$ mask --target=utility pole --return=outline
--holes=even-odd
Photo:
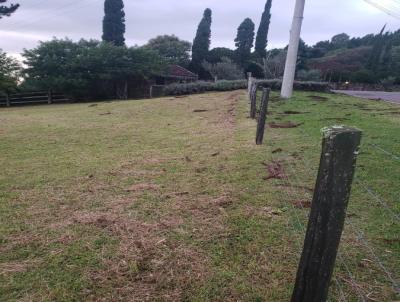
[[[290,34],[290,39],[286,61],[281,93],[281,98],[288,98],[292,97],[294,81],[296,69],[299,44],[305,4],[305,0],[296,0],[295,10]]]

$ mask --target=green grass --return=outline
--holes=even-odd
[[[358,301],[360,295],[376,301],[398,301],[389,276],[381,269],[386,267],[393,281],[399,283],[400,235],[399,221],[400,161],[396,158],[400,153],[400,108],[394,105],[342,96],[322,94],[327,100],[317,101],[309,97],[314,93],[299,93],[289,102],[280,101],[275,97],[271,103],[268,121],[305,123],[294,129],[266,129],[264,146],[254,146],[256,122],[248,118],[248,103],[244,92],[202,94],[186,97],[120,102],[13,108],[0,110],[0,273],[0,301],[96,301],[100,300],[147,301],[289,301],[303,242],[308,210],[295,207],[293,203],[311,200],[313,194],[305,188],[313,188],[320,156],[321,128],[329,125],[344,124],[362,129],[364,135],[344,233],[329,300],[337,301],[342,294],[349,301]],[[282,162],[288,180],[264,179],[268,174],[265,166],[274,161]],[[387,207],[381,205],[371,193],[377,195]],[[283,114],[290,109],[301,114]],[[192,112],[196,109],[208,110],[204,112]],[[387,155],[379,147],[395,155]]]

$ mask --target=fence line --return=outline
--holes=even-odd
[[[381,259],[375,249],[367,239],[360,227],[356,227],[352,221],[349,218],[345,220],[345,226],[352,226],[344,232],[351,230],[350,232],[364,248],[360,255],[365,253],[371,255],[375,261],[375,265],[381,270],[384,275],[386,280],[391,284],[395,292],[398,294],[400,293],[400,286],[393,273],[385,265],[386,262]],[[341,252],[339,250],[338,255],[339,263],[347,272],[350,281],[346,280],[356,292],[361,301],[373,300],[368,293],[363,292],[364,289],[357,283],[352,273],[350,268],[345,261]],[[400,218],[385,200],[380,195],[370,188],[366,183],[362,182],[359,178],[355,177],[362,190],[384,207],[384,210],[388,211],[398,222]],[[298,214],[298,209],[296,209],[293,202],[290,202],[291,196],[297,198],[301,195],[294,192],[294,188],[296,187],[286,174],[284,174],[285,181],[289,187],[282,190],[282,194],[285,193],[291,205],[297,221],[301,230],[304,232],[304,226]],[[400,157],[390,152],[375,144],[367,144],[370,145],[396,160],[400,160]],[[338,288],[341,300],[346,299],[340,284],[335,274],[333,278]],[[315,143],[314,138],[301,128],[297,129],[309,138],[312,146]],[[298,176],[290,162],[286,160],[286,164],[291,170],[294,176],[300,184]],[[273,141],[284,141],[293,143],[296,139],[284,139],[280,138]],[[311,166],[306,163],[307,159],[303,156],[302,163],[307,169]],[[300,233],[296,230],[295,223],[291,220],[294,233],[296,236]],[[345,256],[350,259],[350,258],[345,249],[342,249]],[[305,209],[300,198],[299,203],[301,209]],[[303,196],[306,196],[306,191],[303,191]],[[306,198],[310,198],[308,194]],[[307,217],[307,212],[305,217]]]
[[[390,152],[375,144],[371,143],[369,143],[369,145],[374,147],[375,148],[392,157],[396,160],[400,160],[400,157]]]
[[[393,217],[399,222],[400,222],[400,215],[396,214],[391,208],[388,204],[388,203],[383,200],[383,198],[381,198],[379,194],[378,194],[373,190],[367,186],[364,182],[357,177],[356,178],[357,183],[366,191],[364,192],[366,192],[380,204],[389,212],[390,212]]]
[[[285,181],[288,186],[286,189],[282,190],[286,195],[289,201],[295,197],[296,200],[300,195],[292,188],[296,187],[286,174],[283,175]],[[344,302],[348,301],[341,285],[337,277],[333,275],[333,279],[337,287],[339,295],[339,301]],[[302,231],[302,233],[306,233],[306,227],[304,223],[302,223],[298,213],[298,209],[290,202],[290,204],[298,224]],[[299,251],[301,251],[302,245],[302,240],[299,233],[296,229],[294,224],[292,220],[290,220],[293,229],[293,233],[295,234]],[[301,210],[305,210],[303,205],[300,201]],[[304,220],[306,220],[308,215],[309,214],[305,213]],[[270,159],[275,160],[273,154],[272,154]],[[352,276],[348,276],[354,281],[352,282],[356,283]],[[289,164],[288,166],[294,171],[293,167]],[[298,179],[297,173],[292,173]],[[303,196],[305,196],[305,192],[303,190]],[[362,295],[362,301],[365,301]],[[307,198],[311,198],[308,195]]]
[[[31,92],[21,93],[9,94],[2,96],[0,94],[0,106],[4,106],[9,107],[15,105],[24,105],[41,104],[66,103],[72,101],[63,94],[50,91],[42,92],[44,91],[38,91],[36,92]]]
[[[351,272],[340,251],[338,252],[339,262],[346,270],[349,277],[352,282],[352,288],[356,288],[358,298],[360,298],[362,302],[366,301],[363,293],[361,292],[358,284]],[[342,301],[347,301],[340,283],[335,275],[333,277],[335,282],[339,288],[339,293],[341,296]],[[286,160],[287,166],[291,170],[292,174],[296,179],[298,184],[301,184],[298,174],[290,163],[290,162]],[[289,179],[286,174],[286,179],[292,187],[297,187]],[[308,199],[313,198],[307,194],[304,190],[302,196]],[[303,158],[302,162],[307,169],[311,170],[310,166],[305,164],[305,159]],[[300,201],[299,203],[301,210],[307,210]],[[298,219],[296,208],[292,204],[292,207],[294,210]],[[309,211],[305,215],[304,219],[307,219]],[[303,224],[303,231],[305,231],[305,227]],[[347,254],[347,258],[349,258]]]
[[[389,269],[384,265],[382,260],[379,258],[375,252],[373,247],[368,242],[368,241],[363,234],[364,233],[352,223],[350,219],[346,219],[346,224],[351,226],[352,229],[357,239],[371,254],[378,264],[378,265],[381,269],[386,275],[389,282],[392,283],[393,289],[398,293],[400,293],[400,288],[399,283],[391,276],[393,275]],[[302,133],[306,135],[310,138],[312,138],[309,134],[302,129],[299,129]],[[391,211],[389,206],[387,206],[387,209]],[[364,191],[368,193],[368,190],[364,189],[366,190]],[[379,199],[382,203],[383,201],[384,200]],[[384,203],[383,204],[387,205],[388,204]],[[395,214],[394,211],[393,214]],[[379,196],[374,196],[377,197]]]

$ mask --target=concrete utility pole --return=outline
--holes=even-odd
[[[283,81],[282,85],[281,96],[283,98],[288,98],[292,97],[294,81],[296,69],[299,44],[305,4],[305,0],[296,0],[295,10],[290,34],[290,39],[285,68]]]

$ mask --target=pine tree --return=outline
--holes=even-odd
[[[19,4],[11,4],[10,6],[0,5],[0,20],[2,17],[9,16],[13,13],[19,8]],[[0,3],[4,3],[8,1],[6,0],[0,0]]]
[[[251,51],[253,47],[255,32],[255,24],[250,18],[246,18],[241,24],[238,29],[237,36],[235,40],[235,44],[237,48],[236,51],[236,55],[238,62],[243,68],[248,62],[251,56]]]
[[[202,68],[202,64],[204,60],[206,60],[209,50],[211,42],[211,31],[212,17],[212,13],[211,9],[207,8],[204,12],[203,17],[198,27],[195,39],[194,40],[192,48],[192,58],[191,67],[190,67],[192,71],[199,74],[200,78],[207,77],[204,73],[204,69]]]
[[[125,20],[124,5],[123,0],[105,0],[104,9],[105,15],[103,21],[103,35],[102,37],[103,41],[110,42],[117,46],[125,46],[125,40],[124,36],[126,27],[125,24]]]
[[[264,12],[263,12],[259,28],[258,29],[255,46],[255,50],[258,55],[262,58],[266,58],[266,50],[268,41],[268,37],[269,29],[271,18],[271,14],[272,0],[267,0]]]

